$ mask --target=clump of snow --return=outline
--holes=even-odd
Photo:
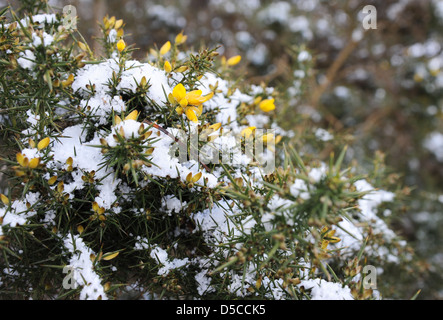
[[[319,140],[324,141],[324,142],[332,140],[334,137],[333,135],[326,130],[321,128],[317,128],[315,131],[315,137]]]
[[[71,258],[69,261],[69,267],[71,268],[73,285],[78,286],[82,286],[82,289],[80,293],[80,300],[96,300],[98,299],[107,300],[107,297],[101,284],[100,276],[95,272],[93,262],[90,256],[96,254],[89,248],[86,245],[78,235],[74,235],[68,234],[64,240],[64,246],[71,253]]]
[[[311,290],[310,295],[310,300],[353,300],[350,288],[347,286],[343,286],[339,283],[330,282],[323,279],[317,279],[302,280],[301,283],[296,286],[303,287],[307,290]]]
[[[443,162],[443,134],[439,132],[435,131],[431,133],[430,133],[428,137],[425,140],[423,144],[426,149],[427,149],[435,155],[438,161]]]
[[[158,264],[162,265],[158,272],[159,275],[167,275],[171,270],[183,267],[189,263],[189,259],[188,258],[180,259],[176,258],[172,259],[170,259],[167,252],[163,249],[157,246],[155,246],[151,251],[150,256],[157,261]]]
[[[35,60],[36,58],[34,54],[31,50],[25,50],[24,52],[20,52],[19,55],[19,59],[18,57],[17,62],[22,68],[26,69],[31,70],[34,68],[35,64]]]

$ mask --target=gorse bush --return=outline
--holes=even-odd
[[[62,299],[114,299],[129,294],[133,297],[154,299],[171,298],[225,299],[243,298],[282,299],[372,299],[384,296],[383,288],[392,284],[382,276],[385,269],[405,270],[415,258],[405,242],[395,234],[383,217],[396,214],[396,201],[404,195],[399,187],[392,190],[376,189],[374,182],[386,181],[380,159],[375,159],[375,173],[365,173],[357,164],[345,160],[346,145],[324,129],[318,128],[312,137],[312,128],[297,127],[284,130],[279,124],[279,112],[289,113],[287,95],[265,85],[251,85],[236,76],[235,68],[242,61],[240,56],[220,57],[216,48],[190,49],[186,47],[187,35],[183,32],[148,53],[145,61],[132,60],[131,54],[135,49],[124,40],[124,20],[106,16],[101,23],[103,56],[97,56],[62,13],[38,5],[28,7],[28,15],[19,17],[7,8],[1,12],[0,42],[1,126],[6,147],[1,160],[7,164],[8,187],[1,196],[0,219],[0,297],[5,298]],[[315,155],[331,149],[329,160],[324,161]],[[367,279],[369,266],[376,266],[371,275],[379,277]],[[293,52],[311,57],[302,47]],[[310,74],[309,58],[304,65],[306,75]],[[397,296],[398,292],[386,290],[387,295]]]

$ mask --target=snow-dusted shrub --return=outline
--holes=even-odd
[[[345,168],[345,146],[326,163],[317,158],[297,152],[300,128],[285,130],[276,122],[276,116],[286,103],[283,95],[266,86],[250,85],[234,77],[232,71],[241,60],[239,56],[219,58],[216,49],[185,50],[186,35],[182,33],[149,53],[146,61],[132,60],[131,47],[124,42],[123,20],[105,17],[102,24],[104,57],[97,57],[77,32],[66,27],[60,14],[41,14],[20,18],[5,11],[2,15],[0,33],[1,127],[12,151],[2,159],[8,163],[9,187],[1,196],[0,219],[0,292],[4,297],[48,298],[113,299],[128,291],[144,298],[162,298],[363,299],[381,297],[373,282],[365,285],[365,266],[374,264],[380,277],[385,265],[399,266],[413,258],[405,244],[379,215],[396,198],[396,193],[374,188],[356,165]],[[334,139],[332,134],[321,129],[314,132],[320,145]]]

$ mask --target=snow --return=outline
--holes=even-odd
[[[158,272],[159,275],[167,275],[171,270],[183,267],[189,263],[189,259],[188,258],[180,259],[176,258],[172,259],[170,259],[167,252],[163,249],[157,246],[155,246],[151,251],[150,256],[157,261],[157,263],[162,266],[161,267]]]
[[[19,59],[18,57],[17,62],[22,68],[26,69],[31,70],[35,67],[35,60],[36,58],[34,54],[31,50],[25,50],[24,52],[20,52],[19,55]]]
[[[3,235],[3,226],[15,227],[18,225],[23,225],[27,223],[29,218],[33,217],[37,213],[33,210],[28,210],[27,204],[28,202],[31,206],[38,202],[41,194],[37,193],[30,192],[26,194],[25,199],[12,201],[10,210],[6,208],[0,208],[0,217],[2,217],[0,228],[0,236]]]
[[[438,161],[443,162],[443,134],[439,132],[435,131],[429,134],[426,138],[423,144],[425,148],[429,150],[430,152],[434,154]]]
[[[311,289],[310,298],[312,300],[353,300],[350,288],[347,286],[344,287],[339,283],[330,282],[323,279],[317,279],[302,280],[300,284],[296,285],[299,287],[303,287],[307,290]]]
[[[39,35],[35,33],[32,34],[32,38],[33,42],[32,43],[34,47],[44,46],[45,47],[51,45],[54,40],[53,36],[44,32],[43,31],[42,35]]]
[[[107,297],[101,284],[100,276],[95,272],[93,262],[91,259],[91,255],[96,255],[91,249],[87,247],[83,240],[77,235],[68,234],[64,240],[64,246],[71,253],[71,258],[69,261],[69,267],[72,268],[72,280],[76,286],[82,286],[80,293],[80,300],[96,300],[98,299],[107,300]]]

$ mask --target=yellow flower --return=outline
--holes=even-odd
[[[235,55],[237,56],[234,56],[230,58],[226,61],[226,64],[229,66],[233,66],[237,64],[241,61],[241,56],[239,55]]]
[[[72,74],[70,74],[66,80],[62,81],[62,87],[66,87],[70,85],[74,82],[74,75]]]
[[[199,172],[197,174],[193,176],[191,171],[186,177],[186,181],[189,183],[194,183],[196,182],[201,178],[202,174],[203,173]]]
[[[17,153],[16,155],[16,159],[20,166],[23,167],[27,168],[34,169],[38,166],[40,162],[40,158],[33,158],[30,160],[21,153]]]
[[[246,128],[241,131],[241,136],[246,136],[244,137],[248,138],[255,132],[256,128],[255,126],[251,126]]]
[[[172,71],[172,67],[169,61],[165,61],[164,66],[164,70],[168,73],[170,73]]]
[[[124,40],[122,39],[120,39],[117,43],[117,48],[119,52],[121,52],[126,48],[126,44]]]
[[[185,41],[186,43],[187,37],[186,35],[183,35],[183,31],[181,31],[175,38],[175,43],[176,45],[180,45],[184,43]]]
[[[125,120],[136,120],[139,114],[140,113],[136,110],[134,110],[123,119]],[[115,115],[114,118],[114,125],[117,125],[121,123],[122,121],[122,119],[117,115]]]
[[[159,52],[161,56],[166,55],[164,54],[168,53],[171,48],[171,44],[170,41],[168,41],[161,47]]]
[[[175,109],[179,115],[185,113],[187,117],[190,121],[197,122],[198,120],[198,116],[200,116],[203,108],[202,104],[212,98],[213,94],[212,91],[209,95],[202,96],[202,90],[194,90],[187,93],[183,84],[179,83],[174,87],[173,92],[169,94],[168,99],[171,103],[180,105]]]
[[[259,106],[262,111],[267,112],[274,110],[275,108],[274,102],[275,100],[273,97],[272,99],[268,99],[264,100],[259,103]]]

